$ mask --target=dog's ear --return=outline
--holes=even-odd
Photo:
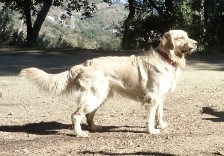
[[[172,36],[173,35],[169,32],[165,33],[164,35],[160,40],[161,44],[169,49],[174,50],[175,46],[174,47],[174,42]]]

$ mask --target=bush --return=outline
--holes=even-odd
[[[121,48],[121,40],[118,38],[113,37],[109,36],[110,37],[105,36],[103,38],[102,36],[99,40],[98,38],[97,44],[98,43],[97,49],[106,50],[120,50]]]
[[[120,49],[120,44],[121,40],[117,35],[111,31],[115,26],[111,26],[118,21],[123,19],[124,9],[120,7],[121,8],[115,7],[117,8],[110,8],[103,10],[99,10],[99,12],[93,16],[93,18],[81,20],[80,21],[79,17],[74,17],[76,18],[75,25],[73,22],[73,27],[70,27],[69,22],[70,22],[68,17],[66,25],[68,26],[60,25],[58,21],[53,21],[46,19],[40,31],[39,36],[37,40],[37,43],[32,45],[33,47],[38,48],[57,48],[72,47],[98,49],[103,49],[116,50]],[[19,25],[14,23],[20,23],[22,20],[18,20],[20,15],[18,12],[14,11],[6,14],[3,14],[0,18],[0,30],[4,30],[0,32],[0,44],[2,45],[25,46],[26,40],[26,33],[23,31],[19,31]],[[49,15],[55,16],[59,15],[62,10],[53,10],[54,14],[52,15],[52,12],[49,12]],[[121,11],[115,11],[115,9],[119,10]]]
[[[37,43],[36,48],[41,48],[39,47],[46,48],[63,48],[72,47],[72,46],[68,41],[67,43],[63,37],[63,35],[59,35],[55,37],[50,37],[47,35],[46,34],[48,33],[44,33],[42,34],[38,37],[38,39]]]
[[[15,22],[12,17],[13,16],[12,12],[7,11],[5,12],[1,11],[0,22],[0,45],[23,45],[25,40],[23,32],[19,32],[19,30],[18,29],[14,27],[15,23]]]

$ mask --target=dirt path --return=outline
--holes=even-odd
[[[170,94],[166,100],[165,107],[165,118],[170,126],[159,135],[152,135],[145,133],[145,120],[146,110],[137,102],[128,100],[121,97],[115,97],[111,99],[97,112],[96,121],[104,127],[102,132],[90,133],[90,138],[75,138],[71,129],[70,114],[75,110],[76,106],[71,97],[59,97],[40,92],[31,84],[26,80],[17,75],[21,68],[29,66],[35,66],[53,72],[60,72],[75,64],[79,63],[88,58],[99,56],[96,52],[77,53],[63,52],[44,52],[17,51],[8,53],[0,52],[0,91],[3,95],[0,99],[0,155],[5,156],[22,156],[27,155],[31,156],[84,155],[206,155],[224,155],[224,85],[224,56],[219,55],[213,56],[191,56],[188,60],[188,65],[182,74],[175,92]],[[84,121],[83,128],[88,130]]]

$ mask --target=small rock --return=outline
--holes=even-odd
[[[11,112],[7,115],[13,115],[13,112]]]
[[[26,149],[21,150],[26,153],[30,152]]]

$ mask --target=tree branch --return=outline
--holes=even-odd
[[[44,0],[43,2],[43,6],[40,11],[37,15],[37,19],[35,21],[33,26],[33,30],[32,35],[35,40],[37,39],[35,38],[37,38],[42,25],[45,20],[46,17],[52,4],[52,0]]]

